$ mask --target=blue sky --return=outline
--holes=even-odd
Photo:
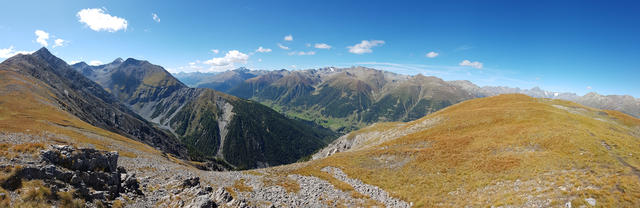
[[[434,75],[446,80],[467,79],[479,85],[496,85],[527,88],[538,86],[546,90],[574,92],[581,94],[593,91],[603,94],[627,94],[640,97],[640,21],[640,4],[633,1],[201,1],[178,2],[174,1],[36,1],[5,1],[0,9],[0,60],[21,51],[35,51],[46,43],[51,52],[69,62],[78,61],[107,63],[119,57],[144,59],[164,67],[170,71],[218,71],[244,66],[254,69],[303,69],[333,66],[342,67],[361,65],[406,74]],[[46,40],[42,32],[49,34]],[[292,40],[285,40],[291,34]]]

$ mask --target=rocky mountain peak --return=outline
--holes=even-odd
[[[36,55],[42,57],[54,57],[46,47],[43,47],[41,48],[37,51],[32,54],[32,55]]]
[[[46,47],[42,47],[42,48],[35,52],[30,55],[30,56],[37,57],[41,58],[41,59],[54,66],[58,65],[62,65],[62,63],[66,63],[65,64],[67,63],[52,54]]]
[[[251,71],[247,68],[243,67],[240,67],[232,71],[241,72],[247,72]]]

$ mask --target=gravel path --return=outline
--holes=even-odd
[[[362,194],[366,195],[384,204],[388,207],[410,207],[411,205],[406,202],[392,197],[385,191],[375,186],[363,183],[363,182],[357,179],[353,179],[348,177],[341,169],[333,167],[324,167],[321,171],[332,174],[335,178],[353,186],[355,190]]]

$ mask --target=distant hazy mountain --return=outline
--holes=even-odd
[[[191,87],[196,87],[200,82],[208,80],[215,76],[219,72],[202,73],[204,72],[180,72],[178,73],[172,73],[172,75],[188,86]]]
[[[251,70],[241,67],[236,69],[223,72],[212,72],[208,73],[194,72],[187,73],[183,72],[173,74],[175,77],[190,87],[205,88],[215,89],[219,91],[225,92],[229,90],[233,87],[239,84],[245,80],[258,76],[266,73],[268,71],[258,70]]]
[[[534,97],[560,99],[573,101],[595,108],[618,110],[640,118],[640,102],[631,96],[601,96],[594,93],[583,96],[579,96],[574,93],[566,93],[546,91],[539,88],[525,89],[488,86],[480,87],[466,80],[446,82],[436,77],[430,77],[421,75],[409,76],[364,67],[342,68],[328,68],[290,71],[286,70],[266,71],[255,71],[242,68],[221,73],[201,79],[198,87],[209,88],[228,93],[243,98],[255,100],[267,105],[292,117],[308,120],[343,133],[380,121],[407,121],[416,119],[447,106],[469,99],[503,94],[520,93]]]
[[[319,124],[344,133],[378,121],[407,121],[419,118],[445,107],[474,97],[460,88],[435,77],[426,77],[421,75],[411,76],[401,75],[363,67],[343,68],[333,68],[329,68],[295,71],[282,70],[272,71],[249,71],[245,69],[226,72],[214,76],[217,83],[228,83],[224,85],[200,85],[200,87],[206,87],[222,91],[239,97],[258,101],[277,109],[292,117],[313,121]],[[247,75],[258,75],[250,78]]]
[[[54,105],[90,124],[143,142],[166,152],[179,156],[187,156],[186,148],[171,134],[155,127],[120,103],[116,98],[106,91],[102,87],[71,68],[66,62],[52,55],[45,47],[29,55],[17,55],[6,60],[0,64],[0,69],[19,73],[25,76],[32,77],[40,81],[42,86],[46,86],[46,92],[33,92],[53,97],[55,101]]]
[[[226,162],[241,169],[270,166],[291,163],[318,150],[331,140],[333,134],[330,130],[320,128],[287,118],[273,110],[256,102],[242,99],[209,89],[189,88],[161,67],[148,62],[130,58],[125,61],[117,60],[111,63],[99,66],[88,67],[83,63],[72,65],[76,70],[80,71],[87,77],[95,81],[141,116],[172,132],[184,143],[188,146],[192,155]]]
[[[491,86],[480,87],[466,80],[460,80],[456,81],[450,81],[449,83],[459,86],[478,97],[483,97],[492,96],[500,94],[517,93],[525,94],[533,97],[542,98],[562,99],[563,100],[573,101],[591,107],[609,110],[617,110],[631,115],[636,117],[640,117],[640,99],[638,99],[628,95],[600,95],[594,92],[589,93],[583,96],[576,95],[575,93],[559,92],[546,91],[536,87],[529,89],[524,89],[505,87],[489,87]]]

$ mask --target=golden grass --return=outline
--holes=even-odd
[[[50,189],[43,184],[45,183],[41,180],[33,180],[31,181],[23,182],[23,187],[17,192],[19,192],[24,203],[43,204],[47,203],[50,200],[54,199],[55,197]]]
[[[7,193],[7,191],[0,187],[0,207],[10,207],[11,205],[11,198],[8,191]]]
[[[114,200],[111,207],[114,208],[122,208],[124,207],[124,203],[120,200]]]
[[[233,189],[234,187],[236,191],[242,192],[252,192],[253,190],[254,189],[250,186],[247,186],[245,183],[245,179],[241,179],[234,181]]]
[[[393,196],[411,202],[417,207],[443,206],[448,207],[504,205],[522,206],[528,195],[545,195],[556,204],[563,204],[571,198],[596,198],[599,206],[639,207],[640,203],[640,175],[634,174],[633,167],[640,167],[640,139],[628,132],[640,125],[640,120],[617,112],[602,111],[565,101],[537,99],[522,95],[501,95],[495,97],[475,99],[454,105],[412,123],[436,117],[442,118],[441,122],[430,128],[392,140],[370,148],[356,151],[339,153],[325,159],[308,162],[305,167],[291,172],[302,175],[311,175],[327,180],[342,190],[353,190],[350,186],[342,184],[331,176],[320,171],[323,167],[332,166],[340,168],[348,175],[386,190]],[[383,155],[409,159],[403,166],[391,168],[376,163],[375,159]],[[563,174],[563,171],[583,171],[579,178],[572,178],[571,174]],[[574,187],[564,192],[557,190],[558,184],[568,184]],[[526,187],[519,187],[518,191],[513,188],[517,181],[526,181]],[[479,191],[491,186],[495,191],[490,193]],[[532,183],[542,179],[555,183]],[[553,105],[565,106],[572,111],[559,108]],[[420,146],[428,142],[430,146]],[[591,190],[584,187],[597,187]],[[609,151],[604,143],[611,147]],[[624,160],[628,165],[618,161]]]
[[[42,143],[21,143],[23,144],[18,144],[14,145],[11,149],[16,152],[23,153],[36,153],[40,150],[44,149],[45,147],[46,146]]]
[[[56,193],[58,197],[60,207],[67,208],[80,208],[84,207],[84,200],[80,199],[74,199],[73,197],[74,191],[70,191],[68,192],[58,192]],[[113,208],[114,206],[115,208],[115,202],[114,204]]]
[[[237,198],[238,196],[237,194],[232,187],[224,187],[224,188],[233,198]]]
[[[15,157],[17,155],[14,153],[10,152],[9,147],[12,145],[5,143],[0,143],[0,157],[4,157],[10,159]]]
[[[159,155],[160,152],[149,146],[139,142],[91,125],[60,109],[53,105],[55,97],[41,81],[30,78],[11,71],[0,70],[0,89],[13,89],[12,91],[0,92],[0,131],[7,133],[25,133],[35,135],[52,135],[65,136],[72,139],[72,143],[90,144],[94,146],[98,149],[112,151],[114,146],[126,146],[146,153]],[[120,155],[127,157],[138,157],[132,152],[119,150]],[[51,139],[48,143],[60,143],[60,139]],[[93,135],[94,136],[87,136],[87,132]]]
[[[298,193],[300,189],[300,184],[296,181],[288,177],[284,176],[271,176],[267,177],[263,177],[263,184],[266,186],[278,186],[282,187],[289,193]]]

